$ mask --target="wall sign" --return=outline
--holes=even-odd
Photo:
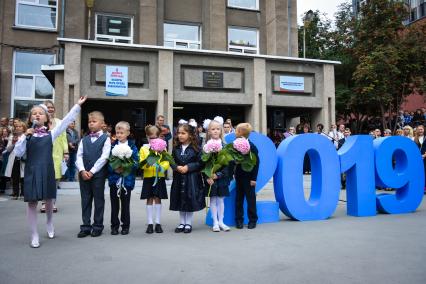
[[[108,66],[107,64],[106,69],[106,96],[128,96],[128,66]]]
[[[221,72],[210,72],[204,71],[203,74],[203,88],[223,88],[223,73]]]
[[[305,92],[305,86],[304,77],[293,76],[289,76],[285,75],[287,76],[279,76],[279,80],[280,92],[303,93]]]

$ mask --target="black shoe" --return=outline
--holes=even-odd
[[[248,229],[252,229],[256,228],[256,223],[253,222],[249,222],[248,225]]]
[[[192,226],[188,224],[186,224],[184,228],[184,233],[191,233],[192,231]]]
[[[161,224],[156,224],[155,227],[155,232],[158,233],[163,233],[163,228],[162,230]]]
[[[179,233],[184,232],[185,229],[185,225],[184,224],[180,224],[177,228],[176,226],[175,233]]]
[[[124,228],[121,230],[121,234],[124,235],[128,235],[129,233],[129,229],[128,228]]]
[[[243,222],[236,222],[236,228],[239,229],[243,229]]]
[[[111,235],[118,235],[118,233],[119,233],[117,228],[112,228],[111,231]]]
[[[99,237],[102,233],[102,231],[97,230],[93,230],[91,234],[92,237]]]
[[[78,234],[77,237],[79,238],[83,238],[88,236],[92,234],[91,233],[90,231],[85,231],[81,230]]]
[[[153,224],[149,224],[146,230],[147,235],[148,234],[150,234],[154,233]]]

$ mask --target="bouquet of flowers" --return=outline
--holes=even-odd
[[[225,150],[227,154],[231,156],[235,163],[240,164],[242,169],[247,172],[249,172],[253,169],[257,162],[256,155],[252,154],[250,149],[250,145],[248,139],[244,138],[238,138],[234,140],[234,142],[226,145],[224,150]]]
[[[225,151],[223,149],[221,140],[215,140],[211,139],[204,145],[201,159],[205,164],[205,168],[201,171],[207,176],[211,178],[215,172],[224,166],[228,165],[231,160],[233,159],[231,155]]]
[[[146,165],[150,166],[154,166],[156,169],[156,178],[153,185],[155,186],[157,182],[159,172],[164,173],[165,171],[163,166],[166,162],[170,164],[176,164],[173,158],[167,151],[167,142],[162,139],[159,138],[155,139],[151,139],[149,143],[149,147],[141,147],[145,153],[145,158],[141,158],[140,164],[142,167]]]
[[[135,163],[134,159],[132,157],[132,150],[128,145],[124,144],[117,144],[112,150],[111,156],[109,158],[109,163],[113,170],[117,170],[119,168],[123,169],[121,175],[124,177],[129,175],[132,171],[132,169]]]

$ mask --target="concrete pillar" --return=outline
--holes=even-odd
[[[63,97],[63,111],[64,113],[68,112],[71,107],[77,102],[80,96],[80,91],[81,57],[82,53],[81,50],[82,48],[80,44],[72,43],[66,43],[65,46],[64,78]],[[81,130],[81,114],[76,120],[76,128]]]
[[[314,130],[318,123],[322,123],[324,126],[324,131],[328,131],[330,129],[330,125],[335,123],[335,91],[334,70],[334,66],[330,64],[323,64],[323,76],[324,80],[323,82],[319,82],[322,86],[322,90],[323,90],[322,94],[317,94],[322,97],[322,102],[323,106],[322,109],[318,109],[313,111],[312,120],[312,126]]]
[[[139,12],[140,16],[139,39],[141,44],[153,45],[157,45],[157,0],[140,0],[140,5]]]
[[[226,11],[226,1],[210,0],[204,0],[203,3],[203,33],[202,37],[203,41],[203,49],[219,50],[226,51],[227,49],[227,34]]]
[[[266,134],[267,130],[267,121],[266,98],[266,63],[265,59],[255,58],[253,61],[254,79],[253,77],[254,89],[253,96],[254,102],[252,106],[251,115],[252,120],[253,124],[253,128],[257,131],[261,133]]]
[[[68,110],[68,103],[65,102],[64,95],[64,72],[62,71],[56,71],[55,74],[55,82],[54,95],[55,99],[56,115],[59,118],[63,118],[67,112]]]
[[[267,0],[265,9],[266,25],[266,46],[267,54],[269,55],[288,56],[297,57],[297,0]]]
[[[173,51],[164,50],[160,50],[158,54],[158,96],[156,114],[157,115],[161,114],[165,116],[165,121],[171,128],[173,125],[173,75]],[[169,149],[171,149],[173,145],[169,145]],[[172,144],[172,141],[168,142]]]

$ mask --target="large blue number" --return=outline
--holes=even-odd
[[[380,212],[392,214],[407,213],[415,211],[423,200],[424,177],[423,162],[417,146],[409,139],[399,136],[375,139],[373,144],[375,153],[376,175],[376,184],[382,187],[397,188],[396,194],[381,194],[377,196],[377,207]],[[395,161],[395,166],[392,165]]]
[[[281,211],[290,218],[302,221],[307,220],[318,220],[325,219],[331,216],[336,209],[339,197],[340,185],[339,160],[335,149],[330,140],[321,135],[315,134],[304,134],[285,139],[280,145],[278,149],[278,163],[274,178],[274,187],[276,199],[279,203]],[[305,198],[303,186],[303,162],[305,153],[308,153],[311,162],[312,182],[312,187],[310,197],[307,202]]]
[[[255,192],[258,193],[269,181],[272,177],[277,164],[277,158],[275,146],[271,140],[266,136],[253,131],[249,137],[250,141],[254,143],[258,149],[260,162]],[[258,223],[279,222],[279,207],[277,201],[257,201],[256,206],[257,204]],[[224,222],[229,225],[235,225],[235,200],[236,196],[235,181],[232,181],[230,187],[230,196],[225,199],[225,207]],[[230,134],[226,136],[226,142],[230,143],[235,140],[235,134]],[[212,226],[212,221],[211,216],[209,211],[206,217],[206,224]],[[248,222],[245,209],[244,223]]]
[[[338,153],[340,160],[341,173],[346,172],[347,206],[347,214],[354,216],[372,216],[376,215],[376,200],[374,177],[374,153],[372,139],[369,135],[361,135],[357,136],[351,136],[347,138],[341,149],[339,149]]]

